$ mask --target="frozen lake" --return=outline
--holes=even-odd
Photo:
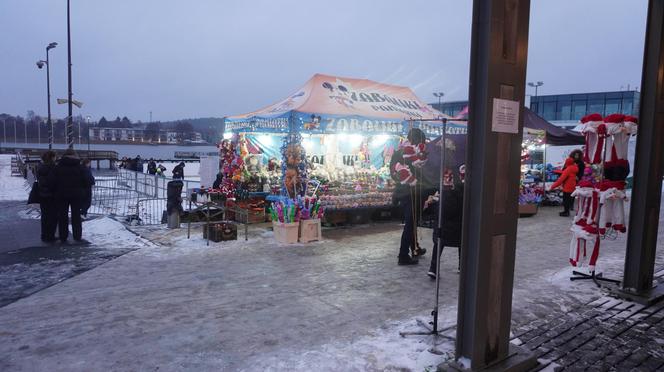
[[[113,144],[90,144],[90,150],[111,151],[117,151],[120,157],[134,157],[138,155],[145,159],[151,158],[160,159],[174,159],[175,152],[200,152],[205,153],[218,151],[214,145],[198,145],[194,146],[188,145],[153,145]],[[44,143],[39,144],[35,143],[24,143],[2,142],[0,147],[37,148],[48,148],[48,144]],[[81,143],[80,145],[76,143],[74,146],[75,149],[85,150],[89,149],[87,143]],[[57,149],[65,149],[68,145],[61,143],[52,145]]]

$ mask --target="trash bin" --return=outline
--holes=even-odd
[[[168,228],[180,228],[180,215],[183,211],[182,204],[182,200],[181,193],[182,195],[183,182],[178,180],[174,180],[167,183],[167,199],[166,212],[168,216],[167,220],[168,222]]]

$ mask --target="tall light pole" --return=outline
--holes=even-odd
[[[538,95],[538,87],[543,85],[544,83],[541,81],[537,81],[536,83],[530,82],[527,83],[528,86],[536,88],[535,89],[535,97],[539,96]]]
[[[88,156],[89,158],[90,146],[90,121],[91,117],[92,116],[88,115],[86,116],[87,140],[87,144]]]
[[[47,78],[47,122],[49,137],[49,150],[52,149],[53,141],[53,127],[51,119],[50,93],[50,76],[49,51],[57,46],[57,42],[51,42],[46,48],[46,61],[41,60],[37,62],[37,66],[40,70],[46,64]]]
[[[434,92],[433,95],[438,98],[438,104],[439,104],[438,109],[441,113],[442,111],[442,99],[444,95],[444,93],[442,92]]]
[[[66,134],[67,138],[68,148],[73,149],[73,128],[72,117],[73,113],[72,102],[72,80],[71,65],[72,67],[71,58],[71,47],[70,24],[70,0],[67,0],[67,21],[68,63],[68,117]]]

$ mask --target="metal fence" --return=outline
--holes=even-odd
[[[127,223],[149,225],[162,223],[162,215],[166,208],[167,192],[167,184],[173,178],[163,177],[123,169],[111,172],[105,172],[97,175],[93,191],[92,205],[88,212],[91,214],[123,217]],[[192,180],[181,180],[184,184],[182,192],[183,208],[187,208],[186,198],[187,190],[200,187],[200,182]]]

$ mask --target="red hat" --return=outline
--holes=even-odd
[[[609,115],[604,118],[604,122],[608,124],[616,124],[621,123],[625,120],[625,115],[617,113],[616,113]]]
[[[638,118],[634,116],[628,115],[627,114],[624,118],[624,122],[629,123],[638,124]]]
[[[602,116],[598,113],[592,113],[594,114],[589,114],[580,119],[581,123],[596,122],[601,122],[602,120]]]

